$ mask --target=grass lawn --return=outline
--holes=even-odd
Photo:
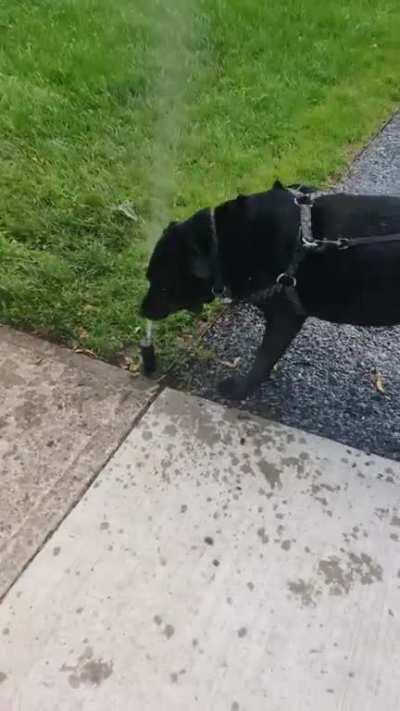
[[[267,187],[276,175],[284,180],[326,182],[342,169],[354,151],[389,114],[400,98],[400,12],[398,0],[267,0],[4,0],[0,9],[0,320],[109,358],[138,340],[142,325],[136,310],[145,286],[144,273],[148,245],[165,219],[183,217],[196,209],[238,193]],[[159,335],[167,354],[174,351],[176,334],[194,326],[185,315],[161,325]],[[134,206],[139,221],[131,221],[113,207],[127,201]]]

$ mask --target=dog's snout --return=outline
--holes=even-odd
[[[157,298],[150,288],[142,302],[140,310],[141,316],[150,320],[160,320],[165,318],[170,314],[170,310],[164,300],[161,300]]]

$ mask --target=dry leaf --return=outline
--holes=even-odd
[[[117,366],[124,369],[129,369],[132,363],[132,359],[127,356],[123,354],[121,354],[117,357],[116,364]]]
[[[114,210],[118,212],[124,216],[128,219],[136,223],[139,219],[134,207],[132,203],[127,201],[113,207]]]
[[[372,373],[372,381],[377,391],[381,394],[385,394],[385,389],[383,380],[382,376],[377,369],[374,369]]]
[[[230,361],[221,360],[220,362],[221,364],[222,365],[231,369],[235,369],[239,367],[241,360],[241,358],[240,357],[236,357],[232,362]]]
[[[94,352],[90,350],[85,348],[76,347],[73,349],[75,353],[83,354],[90,357],[95,358],[97,357],[95,353]]]
[[[128,368],[129,372],[133,374],[136,374],[140,371],[141,367],[141,363],[139,359],[136,360],[131,362]]]

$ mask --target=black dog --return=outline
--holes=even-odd
[[[311,210],[311,238],[324,242],[310,245],[301,230],[301,207],[291,191],[284,188],[278,180],[270,191],[239,197],[218,206],[215,210],[203,209],[184,222],[170,224],[155,247],[147,272],[150,287],[142,305],[142,314],[152,320],[162,319],[182,308],[197,312],[226,288],[234,300],[250,300],[256,303],[266,317],[266,331],[252,368],[245,377],[225,380],[219,386],[224,397],[244,399],[265,379],[301,328],[306,318],[310,316],[333,322],[369,326],[388,326],[400,323],[400,235],[393,234],[400,231],[400,198],[383,196],[360,196],[344,194],[324,195],[316,198]]]

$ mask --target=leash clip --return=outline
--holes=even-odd
[[[319,240],[307,240],[302,234],[301,237],[301,246],[306,250],[315,250],[319,249],[321,245]]]

